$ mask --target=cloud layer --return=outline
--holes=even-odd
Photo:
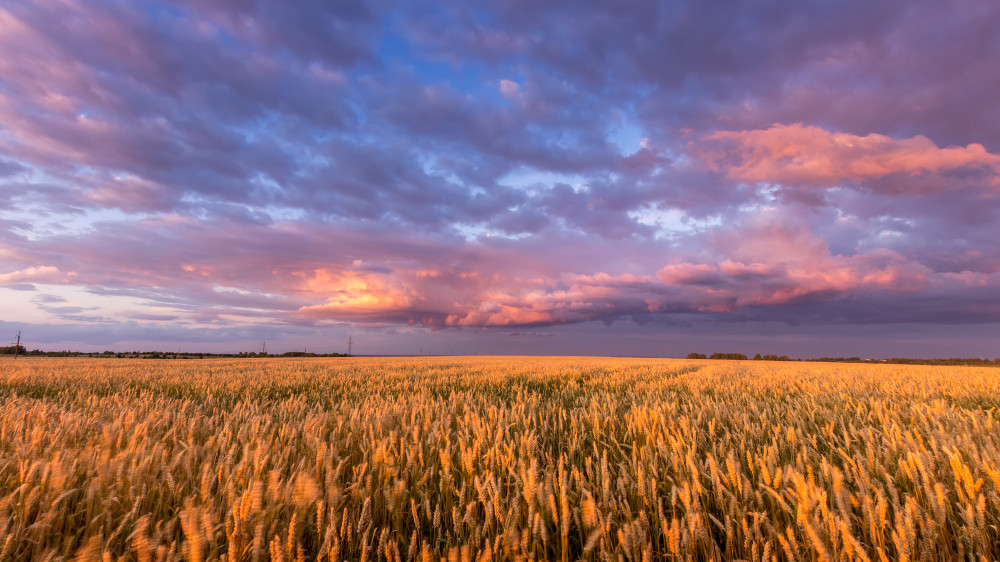
[[[781,2],[713,7],[698,2],[646,3],[493,2],[474,7],[462,2],[208,2],[13,0],[0,7],[0,296],[14,304],[0,311],[0,321],[105,330],[113,344],[129,322],[176,342],[179,331],[235,335],[263,324],[293,340],[307,330],[426,330],[456,336],[473,330],[528,334],[572,325],[633,325],[652,332],[681,323],[841,326],[917,323],[941,334],[955,325],[1000,322],[1000,211],[1000,77],[991,70],[1000,55],[1000,8],[988,0],[961,0],[957,3]]]

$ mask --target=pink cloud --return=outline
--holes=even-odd
[[[747,264],[726,259],[720,263],[718,267],[719,271],[728,276],[734,278],[763,277],[773,275],[777,272],[774,264],[754,263]]]
[[[718,267],[708,264],[679,263],[666,265],[657,272],[657,277],[665,283],[685,285],[690,284],[711,284],[718,281]]]
[[[653,280],[632,275],[611,276],[605,273],[553,277],[541,276],[514,277],[455,269],[442,270],[398,267],[389,271],[317,270],[303,282],[299,290],[313,298],[323,298],[325,303],[301,307],[296,313],[306,318],[333,318],[364,322],[402,322],[425,325],[436,329],[446,327],[483,327],[564,324],[602,318],[631,310],[641,310],[647,307],[640,296]]]
[[[0,282],[13,283],[59,278],[61,271],[80,269],[75,284],[112,288],[137,295],[168,290],[183,302],[202,303],[191,311],[212,311],[215,316],[251,318],[270,310],[290,323],[345,322],[374,325],[422,325],[434,329],[565,324],[643,315],[698,311],[722,312],[751,307],[780,307],[802,301],[834,300],[851,294],[870,298],[965,286],[974,280],[933,273],[918,262],[888,249],[871,249],[847,255],[831,252],[824,239],[776,212],[711,231],[699,244],[698,259],[687,257],[662,265],[654,274],[597,272],[583,275],[559,248],[550,248],[551,260],[527,261],[504,246],[415,242],[387,233],[375,238],[339,229],[309,233],[287,227],[227,224],[194,226],[193,219],[173,215],[136,222],[134,230],[113,232],[89,245],[70,251],[79,242],[60,243],[61,250],[86,261],[62,260],[56,267],[28,269],[1,275]],[[187,236],[167,236],[164,229],[171,225],[187,230]],[[993,281],[976,279],[977,287]],[[330,238],[341,242],[330,248]],[[226,260],[218,259],[225,247]]]
[[[830,131],[814,126],[776,124],[767,129],[715,132],[688,146],[713,170],[724,172],[729,179],[749,183],[766,182],[794,186],[829,187],[845,182],[862,182],[894,175],[913,176],[936,175],[957,171],[979,170],[989,176],[987,182],[993,189],[1000,188],[1000,155],[990,153],[979,143],[941,148],[928,138],[920,135],[904,139],[898,139],[875,133],[864,136]],[[941,181],[930,185],[923,183],[917,184],[920,190],[945,190],[963,183],[955,181]]]
[[[516,82],[506,79],[501,79],[499,82],[499,89],[504,96],[510,98],[517,98],[520,94],[520,85]]]
[[[946,272],[941,275],[942,280],[955,283],[961,286],[972,288],[982,288],[1000,285],[1000,272],[989,273],[968,271],[960,272]]]
[[[329,269],[316,269],[303,283],[301,289],[311,296],[325,298],[324,304],[305,306],[298,310],[299,314],[308,317],[332,317],[362,320],[376,320],[386,316],[393,317],[413,310],[420,300],[419,296],[406,286],[403,279],[398,279],[386,274]]]
[[[814,296],[830,297],[855,292],[911,293],[927,288],[932,272],[924,266],[888,249],[876,249],[851,255],[832,254],[824,241],[806,229],[793,225],[770,222],[775,218],[766,215],[749,224],[716,236],[713,244],[720,255],[729,256],[716,263],[681,262],[666,265],[657,272],[657,277],[663,282],[684,287],[685,297],[696,309],[720,312],[742,307],[765,305],[781,305]]]
[[[173,302],[188,303],[177,317],[201,323],[272,316],[294,324],[345,322],[367,325],[422,325],[432,329],[529,326],[612,320],[654,314],[772,309],[777,316],[793,314],[798,303],[874,302],[885,297],[998,286],[994,275],[935,273],[914,259],[889,249],[863,249],[851,254],[834,253],[819,235],[775,211],[713,230],[698,241],[698,253],[662,264],[656,274],[598,272],[582,275],[560,248],[550,248],[551,259],[535,264],[501,246],[416,242],[385,233],[377,239],[336,229],[309,234],[278,227],[227,224],[191,226],[186,218],[174,216],[138,221],[134,230],[110,232],[89,246],[66,240],[57,245],[68,256],[79,256],[82,261],[66,258],[54,266],[26,268],[0,275],[0,283],[62,282],[62,271],[80,270],[71,283],[140,296],[169,291]],[[187,228],[187,237],[166,236],[163,231],[173,221]],[[336,247],[329,246],[330,239],[340,240]],[[38,253],[50,251],[38,244]]]
[[[484,302],[476,310],[463,314],[452,314],[447,317],[446,324],[450,326],[511,326],[558,323],[552,312],[502,304],[494,302]]]
[[[0,285],[23,283],[27,282],[60,284],[69,282],[78,275],[74,272],[63,273],[57,267],[51,266],[33,266],[19,270],[0,274]]]

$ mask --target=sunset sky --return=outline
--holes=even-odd
[[[0,346],[21,330],[28,348],[96,350],[169,349],[228,352],[253,350],[343,352],[351,335],[355,354],[576,354],[677,356],[693,351],[882,357],[1000,356],[1000,4],[993,0],[707,2],[703,1],[504,1],[8,0],[0,3]]]

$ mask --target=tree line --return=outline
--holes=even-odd
[[[878,359],[854,357],[827,357],[800,359],[791,359],[786,355],[767,354],[763,355],[757,353],[752,360],[775,361],[797,361],[881,364],[927,365],[954,366],[1000,366],[1000,358],[991,359],[987,358],[934,358],[930,359],[914,358],[902,358],[898,357],[885,359]],[[688,353],[687,359],[743,360],[750,360],[747,355],[740,353],[713,353],[709,355],[701,353]]]
[[[713,353],[709,356],[701,353],[689,353],[687,356],[688,359],[706,359],[729,360],[749,360],[747,355],[740,353]],[[762,355],[758,353],[753,358],[753,360],[776,361],[790,361],[788,355],[778,355],[770,354]]]
[[[117,352],[113,351],[93,352],[86,352],[63,350],[59,351],[27,350],[22,346],[1,346],[0,355],[13,355],[17,350],[17,355],[51,357],[99,357],[159,359],[190,359],[213,358],[246,358],[269,357],[346,357],[346,354],[338,353],[317,353],[298,351],[291,351],[279,354],[259,353],[255,352],[221,353],[179,352],[151,351],[133,351]]]

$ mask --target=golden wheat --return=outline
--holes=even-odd
[[[1000,559],[1000,426],[1000,371],[980,368],[626,359],[546,358],[277,359],[176,361],[24,358],[0,362],[0,560],[41,559],[116,560],[687,560],[692,559],[805,560]]]

